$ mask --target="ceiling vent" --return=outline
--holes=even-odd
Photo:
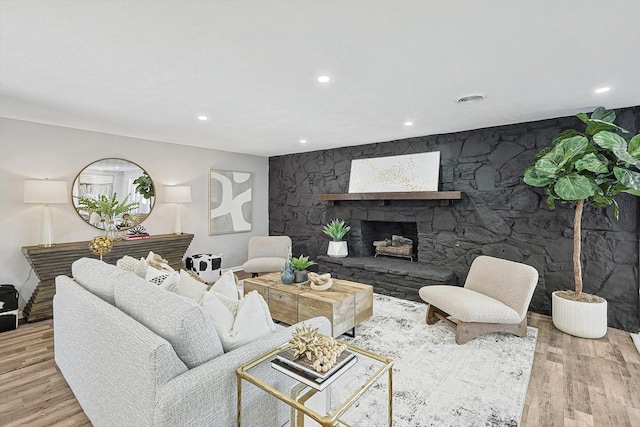
[[[480,101],[486,98],[485,97],[484,95],[468,95],[470,96],[465,96],[458,99],[457,102],[458,103],[462,104],[467,103],[471,103]]]

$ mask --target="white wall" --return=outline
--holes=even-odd
[[[223,252],[223,268],[240,266],[247,258],[247,241],[252,235],[268,235],[268,158],[131,138],[10,119],[0,118],[0,282],[20,287],[21,309],[36,288],[37,280],[20,248],[39,243],[41,206],[23,203],[23,180],[28,179],[66,180],[70,192],[76,176],[85,166],[99,159],[111,157],[128,159],[146,169],[156,185],[157,201],[152,213],[143,224],[151,235],[173,233],[176,205],[163,203],[165,185],[191,185],[193,202],[182,206],[184,232],[196,235],[186,254]],[[253,172],[252,232],[208,236],[208,177],[210,168],[225,170]],[[60,243],[90,240],[101,232],[82,221],[75,212],[72,203],[53,205],[53,214],[55,241]],[[93,256],[88,250],[86,256]]]

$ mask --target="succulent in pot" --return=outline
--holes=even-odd
[[[350,231],[351,227],[347,225],[344,220],[336,218],[334,219],[323,227],[323,233],[332,238],[333,239],[329,243],[327,254],[332,257],[344,257],[348,255],[347,241],[343,241],[344,236]]]
[[[295,274],[295,282],[298,283],[306,281],[308,279],[307,268],[317,263],[314,261],[310,260],[308,256],[301,255],[297,258],[293,257],[289,263],[296,269]]]

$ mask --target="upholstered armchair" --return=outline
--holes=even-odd
[[[253,236],[248,243],[248,260],[243,265],[243,270],[255,277],[260,273],[264,273],[281,271],[285,263],[292,245],[291,237],[286,236]]]
[[[423,286],[419,291],[420,297],[429,304],[426,321],[430,326],[441,319],[456,328],[456,342],[461,345],[480,335],[495,332],[508,332],[524,338],[527,333],[527,311],[538,280],[538,271],[529,265],[487,256],[479,256],[472,262],[464,287],[440,285]],[[456,322],[452,321],[449,317],[455,318]]]

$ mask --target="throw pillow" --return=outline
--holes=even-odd
[[[228,298],[236,301],[239,299],[238,290],[236,285],[235,276],[232,270],[227,270],[212,286],[210,291],[214,291],[224,295]]]
[[[201,302],[203,295],[207,292],[208,286],[204,283],[197,280],[192,277],[185,271],[181,269],[180,273],[176,291],[175,292],[179,295],[187,297],[199,303]]]
[[[116,265],[118,267],[126,271],[133,272],[136,268],[138,266],[139,260],[130,256],[126,255],[122,258],[117,260]]]
[[[277,329],[271,317],[269,309],[263,297],[256,291],[249,292],[237,305],[237,313],[234,317],[233,305],[234,301],[214,291],[210,291],[203,296],[202,306],[211,317],[225,352],[227,352],[275,332]]]
[[[156,285],[157,285],[161,288],[175,293],[180,279],[180,275],[178,273],[164,270],[159,270],[151,266],[147,266],[147,271],[144,279]]]
[[[137,265],[134,270],[134,273],[138,276],[144,279],[146,276],[148,265],[145,258],[141,257]]]

